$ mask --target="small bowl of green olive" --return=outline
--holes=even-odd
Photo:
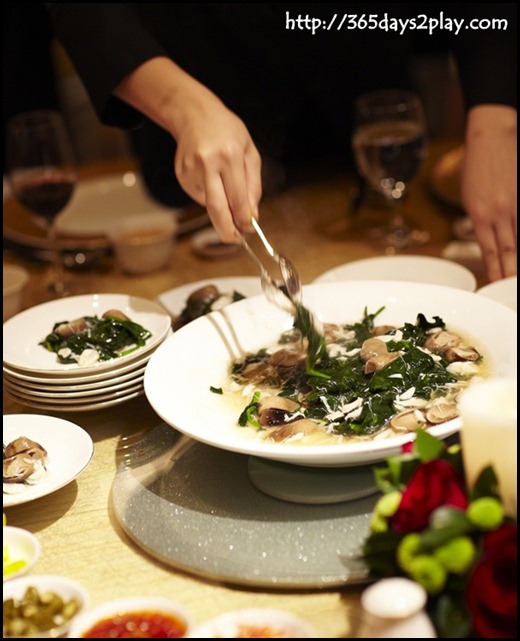
[[[90,601],[88,593],[80,584],[65,577],[50,575],[28,575],[4,583],[3,596],[3,638],[54,638],[65,636],[75,617],[87,609]]]

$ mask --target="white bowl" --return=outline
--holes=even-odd
[[[12,580],[4,584],[3,595],[4,617],[4,638],[54,638],[65,635],[67,631],[74,621],[89,605],[89,595],[82,585],[65,577],[52,575],[31,575]],[[35,588],[40,596],[49,592],[54,593],[68,603],[73,599],[78,602],[78,610],[72,617],[51,629],[38,629],[30,633],[6,634],[6,615],[9,607],[6,603],[12,599],[15,605],[19,605],[29,588]]]
[[[37,537],[30,532],[21,528],[10,526],[3,526],[3,543],[4,553],[3,576],[4,581],[12,580],[28,572],[34,565],[40,556],[41,550],[41,546]]]
[[[229,383],[229,371],[232,361],[273,344],[283,332],[292,328],[294,320],[291,315],[279,309],[263,296],[253,296],[229,305],[219,312],[212,312],[189,323],[168,337],[153,354],[146,368],[144,380],[145,393],[154,410],[169,425],[198,441],[226,450],[294,464],[324,467],[368,465],[399,453],[402,445],[413,438],[410,432],[380,439],[313,444],[296,442],[278,443],[261,438],[253,431],[239,426],[238,417],[248,401],[212,392],[211,388],[225,388]],[[430,320],[439,315],[448,329],[471,339],[485,357],[486,373],[497,376],[516,376],[517,360],[516,344],[517,314],[507,307],[478,294],[437,285],[396,281],[356,281],[314,284],[303,286],[302,302],[321,322],[352,323],[362,320],[366,308],[370,314],[384,308],[377,318],[377,324],[400,326],[404,323],[415,323],[419,313]],[[460,429],[460,420],[456,418],[429,428],[430,433],[439,438],[446,438]]]
[[[312,282],[317,283],[353,280],[396,280],[410,282],[419,282],[446,286],[473,292],[476,288],[476,278],[470,270],[454,261],[434,257],[405,255],[407,256],[383,256],[355,261],[341,265],[322,274]]]
[[[4,322],[19,312],[22,307],[24,290],[29,279],[29,272],[22,267],[14,265],[4,264],[3,267],[3,322]]]
[[[155,271],[168,265],[172,257],[177,224],[173,216],[168,214],[150,213],[145,215],[131,217],[115,226],[109,231],[109,237],[114,249],[117,262],[123,271],[130,274],[142,274]]]
[[[192,628],[192,622],[191,617],[185,608],[172,600],[159,597],[137,596],[111,600],[79,615],[71,626],[68,634],[69,638],[86,638],[86,634],[95,626],[100,623],[114,618],[143,614],[149,615],[153,613],[162,615],[176,627],[181,626],[185,634],[153,635],[157,638],[173,638],[178,636],[180,638],[188,636]],[[99,638],[111,638],[112,635],[108,634],[105,627],[105,634]],[[147,638],[143,632],[140,638]],[[120,621],[114,625],[121,625]],[[128,635],[129,637],[138,635]]]
[[[306,621],[289,612],[271,608],[247,608],[234,611],[226,612],[206,622],[194,629],[189,638],[316,638],[316,633],[310,624]]]

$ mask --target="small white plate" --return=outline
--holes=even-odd
[[[235,291],[246,297],[262,294],[260,277],[244,276],[232,276],[230,277],[215,278],[191,282],[173,289],[164,292],[158,296],[156,300],[167,310],[173,319],[177,318],[186,305],[187,299],[191,294],[199,289],[208,285],[213,285],[218,288],[221,294],[231,294]]]
[[[80,475],[90,462],[93,454],[93,443],[89,434],[79,426],[69,421],[59,418],[50,416],[33,414],[3,414],[3,442],[6,444],[21,436],[25,436],[38,443],[46,449],[48,455],[47,468],[47,473],[41,481],[34,485],[26,486],[24,490],[16,494],[3,494],[3,508],[18,505],[40,498],[54,492],[68,484]]]
[[[166,336],[171,327],[171,319],[161,306],[155,302],[142,298],[120,294],[91,294],[64,298],[47,302],[21,312],[3,324],[3,339],[4,343],[3,360],[4,364],[27,372],[57,376],[83,376],[108,370],[121,372],[122,367],[143,357],[151,352]],[[40,343],[52,330],[56,322],[69,321],[86,316],[99,316],[111,309],[120,310],[134,322],[140,324],[152,334],[144,346],[125,356],[107,361],[101,361],[91,366],[82,367],[75,364],[59,364],[56,354],[45,349]]]
[[[38,390],[55,393],[59,395],[63,393],[71,392],[75,393],[102,388],[105,391],[118,389],[125,386],[131,381],[143,375],[146,367],[146,363],[122,375],[112,376],[106,379],[92,382],[82,379],[76,383],[72,384],[62,384],[62,379],[47,379],[45,382],[28,380],[24,377],[20,377],[16,372],[12,372],[4,367],[3,373],[4,379],[14,385],[23,389]]]
[[[3,526],[4,565],[3,582],[8,581],[16,578],[28,572],[34,565],[40,556],[41,550],[41,546],[37,537],[33,534],[25,529],[11,526]],[[13,571],[6,572],[6,552],[8,566],[19,562],[23,562],[23,566]]]
[[[103,409],[125,402],[144,394],[144,389],[143,385],[139,385],[136,390],[119,396],[114,395],[107,400],[92,402],[78,401],[69,405],[58,405],[53,399],[45,400],[24,397],[15,392],[6,389],[6,394],[21,404],[30,407],[47,411],[64,412],[82,412]]]
[[[57,405],[74,405],[78,403],[93,403],[122,397],[139,390],[143,384],[144,374],[136,379],[129,382],[122,388],[118,386],[115,390],[110,389],[104,390],[90,390],[75,392],[71,392],[60,394],[50,391],[43,392],[38,390],[33,390],[29,388],[22,388],[5,379],[4,382],[5,389],[10,393],[15,393],[18,397],[30,400],[34,399],[43,403],[51,403]]]
[[[344,264],[325,272],[312,282],[321,283],[354,280],[396,280],[410,282],[419,282],[445,286],[474,292],[477,284],[476,278],[469,269],[455,262],[445,259],[422,256],[388,256],[365,259]]]
[[[477,293],[492,299],[505,305],[517,312],[517,276],[512,276],[486,285],[476,291]]]

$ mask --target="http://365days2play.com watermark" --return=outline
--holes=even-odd
[[[435,16],[420,14],[414,17],[404,18],[395,18],[387,13],[379,14],[334,14],[328,19],[302,14],[293,14],[286,10],[286,30],[292,30],[309,31],[313,35],[320,31],[363,30],[378,30],[386,32],[395,32],[402,35],[407,31],[424,30],[430,35],[439,30],[452,32],[457,36],[462,29],[476,30],[497,30],[506,31],[508,27],[508,20],[503,18],[454,18],[445,16],[444,12],[440,12]]]

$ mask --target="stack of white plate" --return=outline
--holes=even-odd
[[[26,310],[8,320],[3,326],[3,375],[4,391],[12,398],[22,404],[40,409],[63,412],[92,411],[121,403],[144,393],[143,383],[145,368],[152,354],[171,332],[171,317],[163,307],[154,301],[122,294],[95,294],[70,297],[48,302]],[[102,316],[107,310],[121,310],[129,318],[151,332],[151,336],[144,346],[124,356],[86,366],[60,363],[56,354],[49,351],[40,344],[51,331],[57,322],[71,321],[86,316]]]

